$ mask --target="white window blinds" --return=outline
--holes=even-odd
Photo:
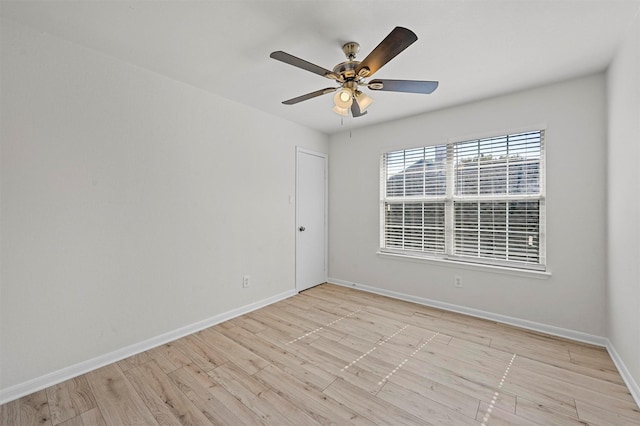
[[[529,132],[391,152],[381,155],[381,250],[535,269],[544,269],[545,260],[544,249],[544,131]]]
[[[384,204],[384,240],[383,247],[414,252],[445,253],[445,216],[446,168],[447,146],[433,146],[387,153],[383,157],[383,173],[385,177]]]

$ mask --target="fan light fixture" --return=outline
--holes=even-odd
[[[353,94],[351,90],[347,88],[341,88],[334,96],[334,102],[336,107],[343,109],[347,109],[352,106],[353,100]]]
[[[343,116],[348,116],[351,107],[355,101],[360,112],[356,114],[364,114],[366,109],[374,102],[372,98],[360,91],[355,90],[355,95],[350,88],[341,88],[334,96],[334,104],[333,111],[337,114]]]
[[[433,92],[438,86],[438,81],[376,79],[368,82],[364,80],[372,77],[376,72],[417,40],[417,35],[407,28],[395,27],[362,62],[355,59],[361,45],[353,41],[343,44],[342,50],[347,59],[330,70],[314,64],[282,51],[275,51],[270,54],[271,58],[324,77],[337,83],[340,87],[328,87],[283,101],[284,105],[292,105],[327,94],[335,92],[333,111],[342,116],[348,116],[350,111],[353,117],[362,117],[367,113],[366,109],[373,103],[373,99],[359,91],[362,86],[375,91],[381,91],[428,94]]]
[[[355,98],[356,101],[359,107],[361,112],[364,112],[374,101],[373,99],[364,93],[360,91],[356,91]]]
[[[333,111],[337,114],[343,116],[348,116],[349,109],[347,108],[342,108],[336,105],[336,106],[333,107]]]

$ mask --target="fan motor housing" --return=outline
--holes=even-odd
[[[356,77],[356,70],[360,62],[358,61],[346,61],[335,66],[333,70],[336,73],[342,75],[346,79],[351,79]]]

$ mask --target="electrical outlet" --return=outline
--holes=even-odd
[[[250,276],[248,275],[244,275],[243,278],[243,288],[246,288],[250,286]]]
[[[454,278],[454,286],[457,288],[462,288],[462,277],[458,275],[455,275]]]

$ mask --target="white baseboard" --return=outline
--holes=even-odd
[[[328,282],[339,285],[416,303],[449,311],[460,313],[526,329],[599,346],[606,348],[636,403],[640,406],[640,387],[628,370],[608,338],[526,320],[502,315],[466,307],[406,294],[330,277]]]
[[[97,357],[13,386],[5,389],[0,389],[0,405],[104,366],[118,361],[212,326],[287,298],[296,294],[296,290],[290,290],[273,296],[226,312],[207,319]],[[398,299],[490,320],[527,329],[600,346],[606,347],[612,359],[635,401],[640,407],[640,386],[633,378],[609,339],[580,332],[511,317],[401,293],[347,281],[335,278],[329,278],[327,282],[347,287],[353,288]]]
[[[640,408],[640,386],[634,379],[628,370],[626,366],[610,341],[607,338],[607,345],[606,347],[615,365],[623,379],[636,403]]]
[[[379,288],[357,283],[342,280],[335,278],[329,278],[329,282],[346,287],[353,288],[398,299],[416,303],[449,311],[465,314],[471,316],[498,322],[526,329],[604,347],[607,346],[608,339],[590,334],[522,319],[489,312],[425,298]]]
[[[4,389],[0,389],[0,405],[12,401],[21,397],[46,388],[80,375],[172,341],[236,317],[295,295],[296,290],[289,290],[270,297],[223,313],[201,321],[177,329],[143,341],[94,358],[70,366]]]

